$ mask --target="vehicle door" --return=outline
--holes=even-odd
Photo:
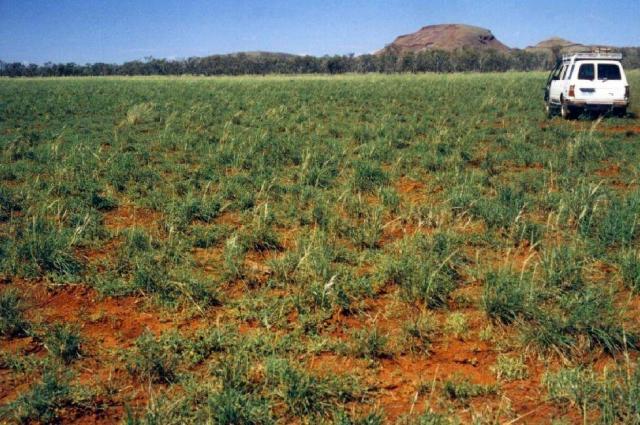
[[[596,63],[590,62],[581,62],[577,72],[575,94],[576,99],[578,100],[590,102],[594,101],[596,97],[595,78],[596,80]]]
[[[562,78],[566,72],[567,65],[563,65],[558,67],[556,71],[552,75],[549,90],[549,98],[551,103],[558,104],[560,103],[560,95],[561,95],[564,82]]]
[[[619,63],[611,61],[612,62],[598,62],[596,65],[596,73],[597,77],[593,83],[595,92],[593,94],[593,100],[596,102],[600,102],[608,104],[613,102],[615,100],[623,100],[625,96],[626,82],[623,72]]]
[[[547,102],[549,101],[550,89],[550,87],[552,83],[557,77],[557,75],[560,69],[560,64],[557,64],[552,70],[549,74],[547,80],[545,84],[545,88],[544,101]]]

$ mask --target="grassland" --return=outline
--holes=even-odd
[[[542,111],[543,73],[506,74],[232,78],[151,78],[0,80],[0,419],[8,422],[123,423],[133,424],[232,423],[446,424],[451,423],[640,423],[640,371],[638,367],[640,296],[640,121],[634,113],[626,118],[547,120]],[[630,74],[632,93],[640,86],[640,72]]]

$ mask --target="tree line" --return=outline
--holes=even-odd
[[[378,55],[339,55],[318,57],[268,53],[242,53],[172,60],[151,58],[126,62],[121,64],[95,63],[82,65],[74,63],[46,63],[42,65],[32,64],[0,62],[0,76],[11,77],[101,76],[166,75],[255,75],[278,74],[330,74],[357,73],[490,72],[550,70],[561,55],[558,50],[548,51],[536,51],[514,50],[507,52],[488,50],[461,49],[456,51],[428,50],[423,52],[400,55],[389,53]],[[640,68],[640,48],[620,48],[623,55],[623,65],[628,69]]]

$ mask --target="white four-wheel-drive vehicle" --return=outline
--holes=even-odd
[[[622,55],[618,53],[579,53],[577,54],[563,56],[549,76],[545,91],[545,98],[546,110],[549,116],[559,111],[563,118],[570,118],[584,111],[611,112],[621,116],[625,115],[629,103],[630,89],[621,63]]]

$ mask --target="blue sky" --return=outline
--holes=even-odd
[[[441,23],[466,23],[489,28],[504,43],[512,47],[524,47],[554,35],[580,42],[617,45],[640,45],[640,0],[503,0],[451,0],[447,1],[409,0],[220,0],[216,1],[174,0],[0,0],[0,60],[42,63],[47,62],[119,62],[151,56],[159,58],[180,58],[238,51],[264,50],[317,55],[373,52],[393,40],[396,36],[414,31],[425,25]]]

